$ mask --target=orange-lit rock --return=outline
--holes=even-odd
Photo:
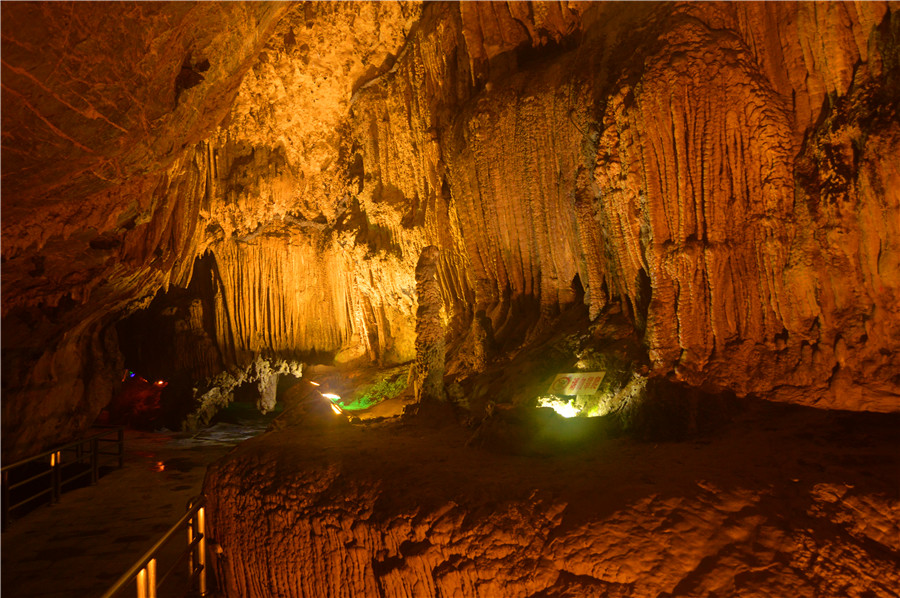
[[[49,3],[2,3],[2,437],[4,462],[83,433],[113,396],[126,362],[154,350],[184,393],[188,425],[203,425],[242,383],[255,383],[261,409],[271,408],[280,375],[300,374],[308,361],[396,367],[394,381],[417,356],[430,393],[449,397],[431,420],[483,423],[476,437],[461,425],[431,430],[420,421],[336,427],[328,402],[290,410],[271,433],[242,446],[211,471],[206,484],[219,578],[227,596],[675,596],[883,596],[900,588],[897,418],[900,390],[900,6],[886,2],[715,2],[615,3],[565,2]],[[641,433],[640,425],[683,425],[682,443],[638,444],[624,437],[554,453],[567,439],[552,435],[536,448],[515,419],[558,371],[605,369],[616,390],[604,399],[615,411],[598,429]],[[703,393],[713,393],[723,422],[741,404],[751,411],[700,439]],[[434,261],[418,282],[416,266],[424,250]],[[159,334],[142,347],[133,323]]]
[[[175,282],[186,284],[202,233],[196,217],[203,192],[192,150],[230,110],[242,78],[288,5],[278,4],[160,3],[156,4],[26,3],[2,6],[2,102],[2,232],[3,454],[25,455],[85,430],[109,400],[122,371],[113,324],[130,310],[147,304],[157,289]]]
[[[445,345],[446,331],[440,314],[443,307],[439,284],[436,277],[437,269],[440,253],[436,246],[430,246],[423,249],[416,266],[416,296],[418,306],[416,316],[416,358],[413,375],[415,379],[414,385],[417,402],[442,402],[446,399],[443,384],[446,350]]]
[[[654,374],[705,388],[841,409],[897,411],[900,392],[900,246],[897,8],[890,3],[335,3],[120,4],[120,11],[89,4],[17,3],[3,5],[3,453],[22,454],[83,429],[110,398],[121,367],[113,325],[171,285],[187,286],[196,258],[208,254],[217,285],[208,299],[212,335],[226,368],[245,368],[261,353],[296,359],[312,353],[346,362],[402,363],[415,353],[415,264],[422,249],[433,244],[442,252],[437,271],[448,336],[448,373],[517,351],[552,326],[560,312],[583,299],[596,319],[606,308],[623,307],[646,344]]]
[[[787,6],[743,4],[717,10],[689,5],[672,11],[659,46],[626,71],[612,90],[600,125],[602,130],[596,152],[594,213],[616,249],[607,267],[618,273],[612,284],[636,306],[641,276],[648,276],[652,293],[647,312],[646,340],[656,371],[671,372],[690,383],[729,387],[741,393],[770,393],[777,398],[823,406],[890,411],[897,409],[896,367],[899,271],[890,257],[881,263],[877,246],[896,256],[895,228],[900,220],[900,195],[889,187],[897,172],[896,161],[873,160],[868,151],[896,144],[898,129],[895,108],[886,106],[884,93],[892,77],[873,55],[873,69],[862,64],[853,75],[848,65],[864,59],[860,39],[877,47],[881,34],[871,29],[887,8],[867,4],[859,15],[849,4],[820,11],[818,5],[800,5],[796,14],[782,14]],[[824,39],[833,58],[827,61],[816,51]],[[799,78],[797,71],[808,73],[802,85],[784,85]],[[809,124],[823,117],[821,124],[810,132]],[[788,24],[774,31],[771,22]],[[794,44],[804,50],[801,62]]]
[[[465,446],[459,430],[421,432],[418,427],[393,425],[301,427],[275,432],[246,442],[209,470],[204,489],[209,501],[210,536],[222,549],[214,564],[225,596],[392,596],[842,596],[894,596],[900,577],[900,498],[896,482],[899,450],[895,416],[846,414],[835,417],[808,408],[770,406],[759,412],[745,414],[728,429],[698,442],[653,444],[608,439],[569,456],[513,456]]]

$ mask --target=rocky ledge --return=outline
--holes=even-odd
[[[513,454],[468,443],[472,431],[457,427],[436,429],[395,421],[361,425],[338,423],[286,427],[248,441],[210,468],[205,483],[213,538],[219,549],[214,564],[224,596],[297,596],[417,596],[896,596],[900,581],[900,440],[896,435],[898,416],[820,411],[794,406],[754,403],[718,432],[680,442],[640,442],[624,437],[600,437],[563,450]],[[553,426],[559,450],[574,419]]]

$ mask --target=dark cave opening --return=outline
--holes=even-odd
[[[199,382],[224,370],[224,359],[215,338],[214,305],[216,288],[214,256],[207,254],[195,260],[190,284],[185,288],[173,286],[166,290],[159,290],[148,306],[119,321],[116,326],[119,346],[127,371],[136,375],[123,378],[124,385],[110,407],[111,421],[147,427],[162,426],[177,430],[193,407],[193,390]],[[148,388],[141,388],[142,380],[150,382]],[[128,412],[128,404],[134,404],[133,414]]]

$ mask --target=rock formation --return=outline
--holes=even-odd
[[[246,368],[260,354],[300,359],[311,354],[351,362],[403,363],[415,356],[415,264],[424,246],[440,248],[436,274],[447,319],[448,373],[454,360],[481,362],[472,314],[484,311],[500,353],[515,350],[581,300],[594,318],[610,307],[623,308],[645,343],[653,374],[702,388],[841,409],[897,411],[900,368],[900,195],[898,191],[898,15],[890,3],[334,3],[135,4],[114,11],[93,4],[7,4],[3,6],[3,454],[23,455],[84,429],[111,397],[122,366],[115,323],[148,305],[159,291],[188,285],[197,259],[207,255],[214,283],[203,298],[209,333],[225,370]]]
[[[419,429],[388,424],[368,427],[300,427],[252,439],[209,469],[204,490],[210,501],[210,534],[223,549],[213,564],[225,596],[343,597],[528,596],[808,596],[837,597],[896,596],[900,569],[900,498],[895,478],[900,448],[895,431],[897,416],[872,428],[859,413],[833,418],[807,408],[778,406],[742,419],[724,434],[695,443],[639,444],[624,440],[604,442],[564,458],[512,456],[463,446],[458,431],[447,429],[424,436]],[[842,445],[818,441],[838,434]]]
[[[2,6],[2,128],[3,134],[2,203],[3,457],[26,455],[82,432],[110,400],[123,371],[114,324],[131,310],[147,305],[157,290],[174,283],[186,284],[203,232],[198,217],[203,191],[195,151],[231,108],[241,82],[288,6],[277,4],[131,4],[118,7],[87,3],[34,3]],[[184,67],[203,71],[192,77],[180,77]]]
[[[463,422],[496,415],[475,444],[459,426],[430,430],[408,423],[333,426],[332,406],[312,394],[269,434],[242,447],[211,471],[206,483],[213,537],[223,546],[215,568],[228,596],[552,596],[895,595],[899,576],[896,416],[900,408],[900,10],[896,2],[395,2],[2,3],[2,451],[7,462],[83,433],[115,394],[125,367],[142,366],[162,380],[188,426],[204,425],[242,382],[255,383],[263,411],[273,407],[279,374],[299,374],[311,361],[355,368],[415,363],[419,399],[450,397]],[[491,443],[562,368],[603,369],[612,392],[602,403],[622,420],[683,423],[688,433],[702,432],[700,396],[714,396],[722,411],[747,403],[762,411],[703,441],[654,446],[617,438],[551,459],[493,451]]]
[[[436,278],[437,266],[440,255],[438,248],[434,246],[424,248],[418,260],[415,271],[417,308],[416,317],[416,360],[414,368],[416,402],[441,402],[445,400],[443,382],[445,367],[445,342],[446,332],[441,315],[442,305],[440,287]]]

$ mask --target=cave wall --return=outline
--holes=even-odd
[[[528,15],[543,37],[511,36],[474,51],[486,21],[503,30],[520,15],[501,5],[475,5],[475,14],[462,10],[456,24],[466,42],[471,98],[453,88],[452,54],[433,40],[445,30],[439,27],[407,55],[409,73],[399,69],[375,103],[389,106],[376,138],[382,178],[432,182],[436,173],[449,183],[451,225],[434,228],[452,232],[449,246],[467,256],[463,278],[475,292],[475,304],[487,307],[501,336],[516,298],[534,297],[543,320],[574,299],[570,281],[578,273],[595,314],[611,299],[625,303],[641,327],[655,372],[697,385],[822,406],[890,411],[897,409],[898,231],[900,200],[896,187],[897,156],[897,18],[886,5],[723,4],[581,7],[586,13],[562,10],[559,20],[538,24],[539,14]],[[418,166],[414,176],[402,175],[398,163]],[[408,147],[418,149],[419,159],[403,158]],[[577,37],[577,47],[566,49],[566,35]]]
[[[571,281],[578,274],[594,315],[611,299],[626,304],[644,335],[655,371],[697,385],[838,408],[893,410],[897,408],[897,256],[898,193],[890,182],[896,178],[896,133],[896,16],[890,18],[887,5],[738,4],[591,7],[592,14],[562,11],[557,27],[541,23],[543,37],[499,39],[489,49],[475,50],[484,20],[505,31],[518,16],[495,4],[461,12],[455,24],[466,45],[437,44],[446,29],[436,24],[408,54],[395,75],[358,103],[373,102],[369,155],[376,155],[382,185],[397,187],[408,197],[438,196],[436,178],[449,184],[451,216],[430,234],[467,258],[460,278],[474,291],[476,305],[486,307],[501,335],[517,299],[533,297],[545,319],[574,299]],[[577,47],[566,49],[566,34],[577,38]]]
[[[112,5],[92,3],[7,3],[2,6],[2,339],[3,457],[22,456],[71,437],[88,427],[110,398],[122,368],[112,325],[128,311],[147,305],[159,288],[188,281],[195,249],[204,235],[196,217],[203,191],[192,149],[227,114],[242,80],[287,6],[281,4],[135,3]]]
[[[615,241],[617,285],[632,298],[641,269],[649,276],[652,289],[645,339],[656,371],[670,372],[692,384],[711,384],[743,392],[773,393],[776,398],[841,408],[893,410],[897,404],[896,376],[897,270],[894,256],[900,194],[888,184],[896,175],[896,163],[880,153],[897,135],[893,74],[875,50],[896,36],[896,18],[873,31],[884,20],[885,6],[752,4],[675,9],[657,46],[644,57],[638,82],[619,79],[603,114],[593,176],[598,190],[593,212]]]
[[[3,453],[26,452],[67,429],[83,428],[105,403],[120,365],[109,329],[117,320],[147,305],[159,288],[188,285],[195,257],[211,254],[220,284],[215,301],[215,337],[227,366],[246,366],[258,352],[330,354],[342,361],[404,362],[414,357],[415,263],[424,246],[438,246],[443,316],[451,337],[468,336],[474,312],[484,310],[501,345],[516,346],[578,299],[576,275],[593,318],[610,305],[622,305],[643,335],[655,373],[695,385],[836,408],[895,411],[898,403],[900,193],[898,189],[898,16],[893,3],[321,3],[299,4],[129,4],[114,12],[88,3],[3,5]]]

